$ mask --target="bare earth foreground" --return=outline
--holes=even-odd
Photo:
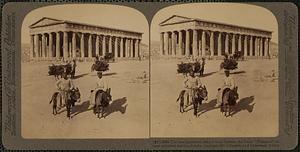
[[[278,135],[279,119],[278,106],[279,102],[278,89],[278,80],[273,77],[269,77],[274,69],[277,76],[278,70],[278,59],[265,60],[257,60],[239,61],[238,69],[234,71],[232,75],[235,79],[239,88],[239,101],[234,109],[234,113],[232,117],[225,117],[216,106],[216,99],[217,89],[223,82],[224,72],[219,70],[219,66],[222,60],[215,60],[207,61],[203,78],[201,78],[202,83],[205,84],[208,90],[208,100],[203,102],[198,113],[199,117],[193,116],[193,110],[183,113],[179,113],[179,104],[176,100],[180,92],[183,88],[183,83],[184,77],[176,72],[178,60],[152,60],[151,63],[151,125],[151,136],[154,137],[273,137]]]
[[[148,78],[143,79],[143,71],[148,72],[148,61],[118,61],[120,62],[110,64],[110,71],[104,73],[104,78],[108,81],[109,85],[112,89],[113,100],[108,110],[108,116],[99,120],[89,107],[89,102],[90,90],[95,87],[96,73],[91,73],[90,69],[92,62],[84,63],[78,63],[74,84],[79,88],[82,96],[80,103],[76,103],[72,113],[73,119],[67,120],[65,108],[61,110],[57,116],[52,115],[52,105],[48,104],[55,89],[55,80],[53,76],[48,76],[48,68],[49,62],[32,62],[22,63],[22,97],[21,101],[22,105],[22,136],[25,138],[145,138],[149,137],[149,83]]]

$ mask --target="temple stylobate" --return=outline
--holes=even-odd
[[[136,58],[140,57],[140,48],[142,35],[143,33],[126,30],[117,29],[80,23],[75,22],[44,17],[33,24],[29,26],[30,30],[31,43],[30,56],[31,59],[48,60],[64,58],[66,59],[71,58],[81,58],[88,59],[92,58],[96,56],[103,56],[107,53],[113,53],[116,58]]]
[[[225,54],[233,54],[237,51],[241,51],[243,55],[248,58],[269,58],[271,49],[270,41],[272,36],[272,32],[255,28],[245,27],[223,23],[208,21],[200,19],[191,18],[174,15],[160,23],[160,52],[162,56],[187,57],[193,56],[194,57],[206,57],[217,58]]]

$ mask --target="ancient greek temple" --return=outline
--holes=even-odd
[[[273,32],[259,29],[228,24],[209,21],[204,20],[174,15],[160,23],[160,52],[162,56],[185,57],[204,57],[219,58],[225,54],[233,54],[237,51],[241,51],[243,55],[248,58],[269,58],[271,49],[270,40]]]
[[[44,17],[36,22],[29,26],[30,30],[31,44],[30,54],[30,58],[34,60],[36,59],[41,60],[51,60],[64,58],[65,59],[75,58],[90,59],[97,56],[103,56],[107,53],[113,53],[116,58],[138,58],[140,55],[140,48],[142,33],[126,30],[117,29],[105,27],[86,24],[69,21],[50,18]]]

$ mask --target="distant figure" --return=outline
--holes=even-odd
[[[71,78],[74,78],[75,76],[76,67],[77,65],[76,66],[76,61],[74,58],[71,63],[72,70],[71,73]]]
[[[205,58],[202,58],[200,61],[200,76],[203,76],[204,72],[205,62]]]

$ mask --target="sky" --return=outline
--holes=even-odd
[[[197,18],[212,21],[225,23],[249,27],[262,29],[270,31],[273,31],[271,41],[278,43],[278,26],[277,21],[273,13],[266,9],[262,7],[247,4],[231,3],[202,3],[200,4],[195,3],[191,4],[183,4],[167,7],[157,12],[153,18],[151,24],[151,41],[159,41],[159,26],[158,24],[165,20],[173,15],[186,16],[184,17]]]
[[[123,6],[102,4],[68,4],[66,5],[58,5],[42,7],[34,10],[27,14],[24,19],[22,26],[22,43],[30,43],[29,30],[29,26],[37,21],[43,17],[47,17],[64,20],[68,20],[78,22],[102,26],[127,30],[145,33],[142,36],[142,43],[149,45],[149,26],[147,21],[144,15],[135,9]]]

